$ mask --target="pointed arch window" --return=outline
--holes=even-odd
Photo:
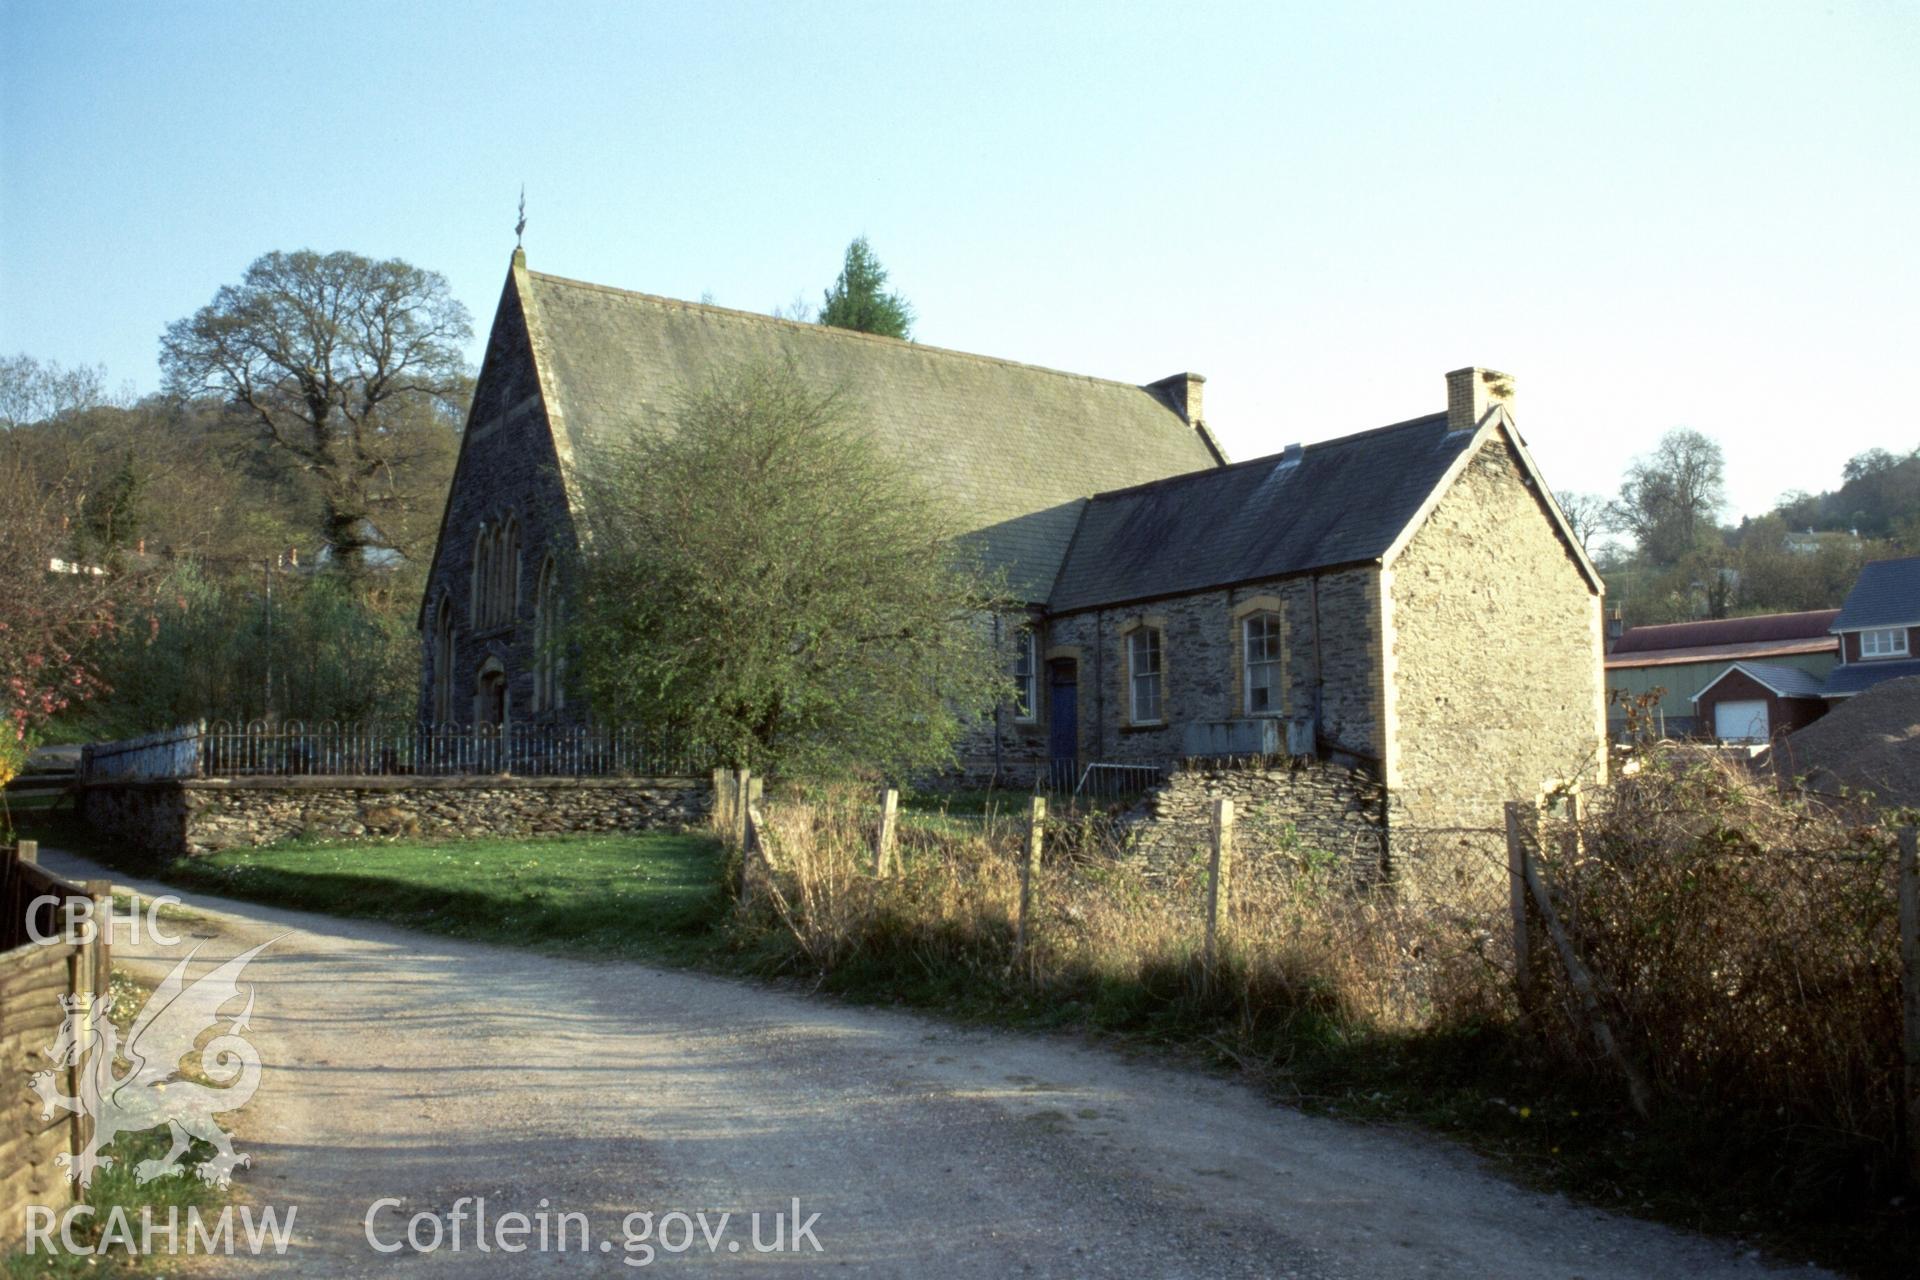
[[[537,580],[534,601],[534,682],[533,709],[537,711],[556,711],[564,708],[565,642],[563,624],[564,607],[558,563],[550,553],[544,560]]]
[[[520,563],[517,519],[511,513],[498,523],[483,524],[476,538],[472,569],[471,620],[475,628],[488,629],[510,624],[517,615],[520,592]]]
[[[436,611],[433,637],[431,703],[430,715],[434,724],[441,725],[451,723],[453,708],[453,608],[450,600],[443,595]]]

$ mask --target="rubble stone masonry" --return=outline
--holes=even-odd
[[[1394,852],[1423,843],[1420,828],[1501,828],[1505,801],[1533,798],[1552,785],[1605,776],[1605,712],[1601,596],[1591,588],[1508,442],[1496,435],[1483,446],[1386,571],[1388,680],[1386,782],[1391,793]]]

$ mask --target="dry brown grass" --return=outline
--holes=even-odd
[[[1779,1175],[1798,1194],[1816,1190],[1809,1182],[1840,1181],[1860,1190],[1889,1188],[1895,1161],[1897,1089],[1901,1069],[1896,832],[1876,815],[1788,797],[1738,766],[1699,752],[1669,751],[1645,757],[1640,772],[1608,789],[1581,825],[1583,847],[1574,854],[1564,824],[1548,824],[1545,866],[1569,934],[1602,985],[1603,1007],[1664,1106],[1752,1125],[1800,1156]],[[1536,1031],[1545,1048],[1569,1070],[1601,1070],[1562,974],[1550,967],[1554,999]]]
[[[1214,964],[1204,958],[1205,852],[1147,866],[1100,819],[1058,820],[1051,826],[1026,955],[1014,946],[1024,822],[1004,817],[903,826],[903,873],[881,880],[870,874],[877,806],[864,791],[774,796],[765,807],[784,913],[762,892],[732,923],[735,947],[753,968],[801,975],[830,989],[986,1017],[1065,1023],[1201,1049],[1257,1070],[1286,1091],[1347,1110],[1422,1117],[1566,1185],[1705,1227],[1772,1230],[1873,1270],[1911,1243],[1914,1214],[1897,1199],[1896,1090],[1900,1070],[1894,829],[1877,820],[1784,796],[1720,760],[1663,747],[1645,752],[1636,771],[1587,799],[1577,855],[1563,823],[1548,820],[1541,863],[1560,915],[1599,984],[1605,1017],[1654,1092],[1651,1120],[1636,1117],[1565,976],[1543,944],[1544,996],[1524,1015],[1513,991],[1507,885],[1489,850],[1437,832],[1431,856],[1401,859],[1393,887],[1362,886],[1339,860],[1290,847],[1240,848],[1231,931]]]
[[[1024,822],[992,817],[962,829],[902,828],[903,874],[882,880],[871,876],[875,807],[863,793],[817,792],[770,800],[764,813],[785,912],[761,893],[746,924],[776,938],[785,934],[784,965],[824,976],[896,966],[903,978],[1061,1004],[1119,1000],[1136,1006],[1143,1018],[1204,1024],[1233,1053],[1284,1057],[1294,1033],[1412,1032],[1440,1021],[1482,1016],[1498,1004],[1499,972],[1486,953],[1487,931],[1427,902],[1416,908],[1392,891],[1359,887],[1333,860],[1296,857],[1250,860],[1240,873],[1229,928],[1212,967],[1205,962],[1206,864],[1201,849],[1182,861],[1149,865],[1129,854],[1102,819],[1055,819],[1050,833],[1025,955],[1015,954]]]

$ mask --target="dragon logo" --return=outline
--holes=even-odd
[[[51,1118],[56,1107],[93,1119],[87,1144],[77,1158],[61,1152],[56,1158],[80,1186],[89,1186],[97,1170],[111,1167],[113,1157],[101,1154],[118,1134],[145,1131],[165,1124],[171,1131],[171,1148],[162,1158],[139,1161],[134,1170],[139,1183],[185,1171],[179,1161],[196,1137],[214,1147],[217,1154],[194,1168],[201,1180],[224,1187],[236,1166],[250,1164],[250,1156],[238,1154],[213,1116],[241,1107],[259,1086],[262,1066],[258,1052],[243,1035],[254,1007],[253,988],[247,987],[245,1008],[199,1049],[199,1072],[219,1088],[183,1078],[181,1061],[194,1051],[202,1034],[222,1022],[221,1009],[242,994],[237,981],[248,963],[277,938],[231,958],[189,984],[185,977],[194,952],[189,952],[150,996],[121,1045],[104,997],[61,997],[67,1015],[52,1047],[45,1051],[57,1068],[35,1074],[30,1083],[43,1102],[42,1119]],[[56,1081],[63,1068],[74,1069],[77,1097],[62,1094]],[[116,1074],[120,1061],[128,1068]]]

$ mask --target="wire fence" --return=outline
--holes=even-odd
[[[633,726],[510,724],[506,726],[218,721],[188,726],[124,743],[92,744],[83,755],[80,776],[83,781],[201,777],[456,776],[587,777],[687,775],[704,772],[705,754],[681,737]]]

